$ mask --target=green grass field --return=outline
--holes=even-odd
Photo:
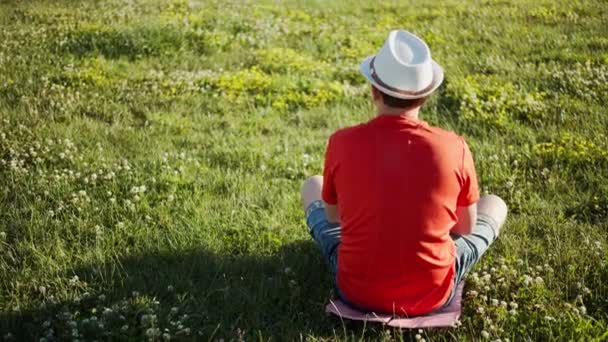
[[[0,341],[276,340],[499,340],[503,341],[608,340],[608,24],[608,4],[603,0],[396,1],[379,5],[374,1],[171,1],[165,0],[35,1],[0,1]],[[463,317],[457,327],[441,330],[401,331],[344,322],[324,314],[324,306],[332,295],[331,279],[306,230],[298,192],[303,178],[321,172],[326,140],[334,130],[372,118],[368,87],[358,72],[358,62],[379,49],[390,29],[405,28],[423,37],[446,72],[446,81],[422,111],[423,120],[465,135],[474,155],[482,191],[501,195],[512,209],[501,238],[468,277]]]

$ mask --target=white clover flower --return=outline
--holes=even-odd
[[[1,231],[0,232],[0,240],[2,240],[6,239],[7,234],[5,233],[7,232]]]
[[[120,330],[122,331],[120,332],[126,332],[129,328],[129,326],[127,325],[123,325]]]
[[[173,292],[175,289],[173,285],[168,285],[167,289],[169,292]]]
[[[510,315],[513,316],[517,315],[517,310],[515,309],[511,309],[509,312]]]
[[[581,314],[585,315],[587,312],[587,310],[585,306],[583,305],[582,304],[579,308],[579,309],[581,313]]]
[[[506,309],[508,304],[507,303],[506,301],[501,301],[500,304],[501,307]]]
[[[422,337],[420,334],[416,334],[415,337],[416,340],[418,341],[423,338]]]
[[[168,199],[169,202],[175,201],[173,200],[175,199],[174,195],[170,194],[172,195],[169,195],[167,199]]]
[[[509,303],[509,305],[512,309],[516,309],[518,308],[518,304],[517,303],[512,301],[512,302]]]
[[[534,281],[536,281],[534,282],[538,285],[540,285],[544,284],[544,281],[542,277],[538,276],[537,276]]]
[[[482,306],[478,306],[476,309],[476,312],[480,314],[483,314],[485,310]]]
[[[490,335],[487,331],[483,330],[481,332],[481,336],[486,339],[487,339],[491,336]]]
[[[494,306],[499,306],[499,301],[496,299],[491,299],[491,304]]]
[[[51,326],[51,322],[47,320],[43,322],[42,327],[45,329],[49,328]]]

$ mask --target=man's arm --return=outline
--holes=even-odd
[[[457,223],[452,227],[451,232],[456,234],[463,235],[470,234],[474,228],[477,218],[477,203],[474,203],[469,206],[465,207],[458,206],[456,210],[457,219]]]
[[[330,223],[340,223],[340,219],[339,212],[337,205],[333,205],[331,204],[325,203],[325,211],[327,218]]]

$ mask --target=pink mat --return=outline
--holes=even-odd
[[[438,312],[429,315],[419,316],[408,318],[384,314],[368,313],[356,310],[347,305],[340,300],[330,300],[330,302],[326,307],[326,312],[334,314],[342,318],[359,321],[382,323],[391,327],[404,328],[411,328],[452,327],[459,318],[461,313],[462,295],[464,286],[464,282],[460,282],[456,289],[454,297],[449,306]]]

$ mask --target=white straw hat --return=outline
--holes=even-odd
[[[374,86],[387,95],[403,99],[414,99],[424,97],[430,94],[441,85],[444,76],[442,68],[431,58],[430,50],[424,41],[415,35],[405,30],[393,30],[378,53],[374,56],[367,57],[360,65],[360,71]]]

